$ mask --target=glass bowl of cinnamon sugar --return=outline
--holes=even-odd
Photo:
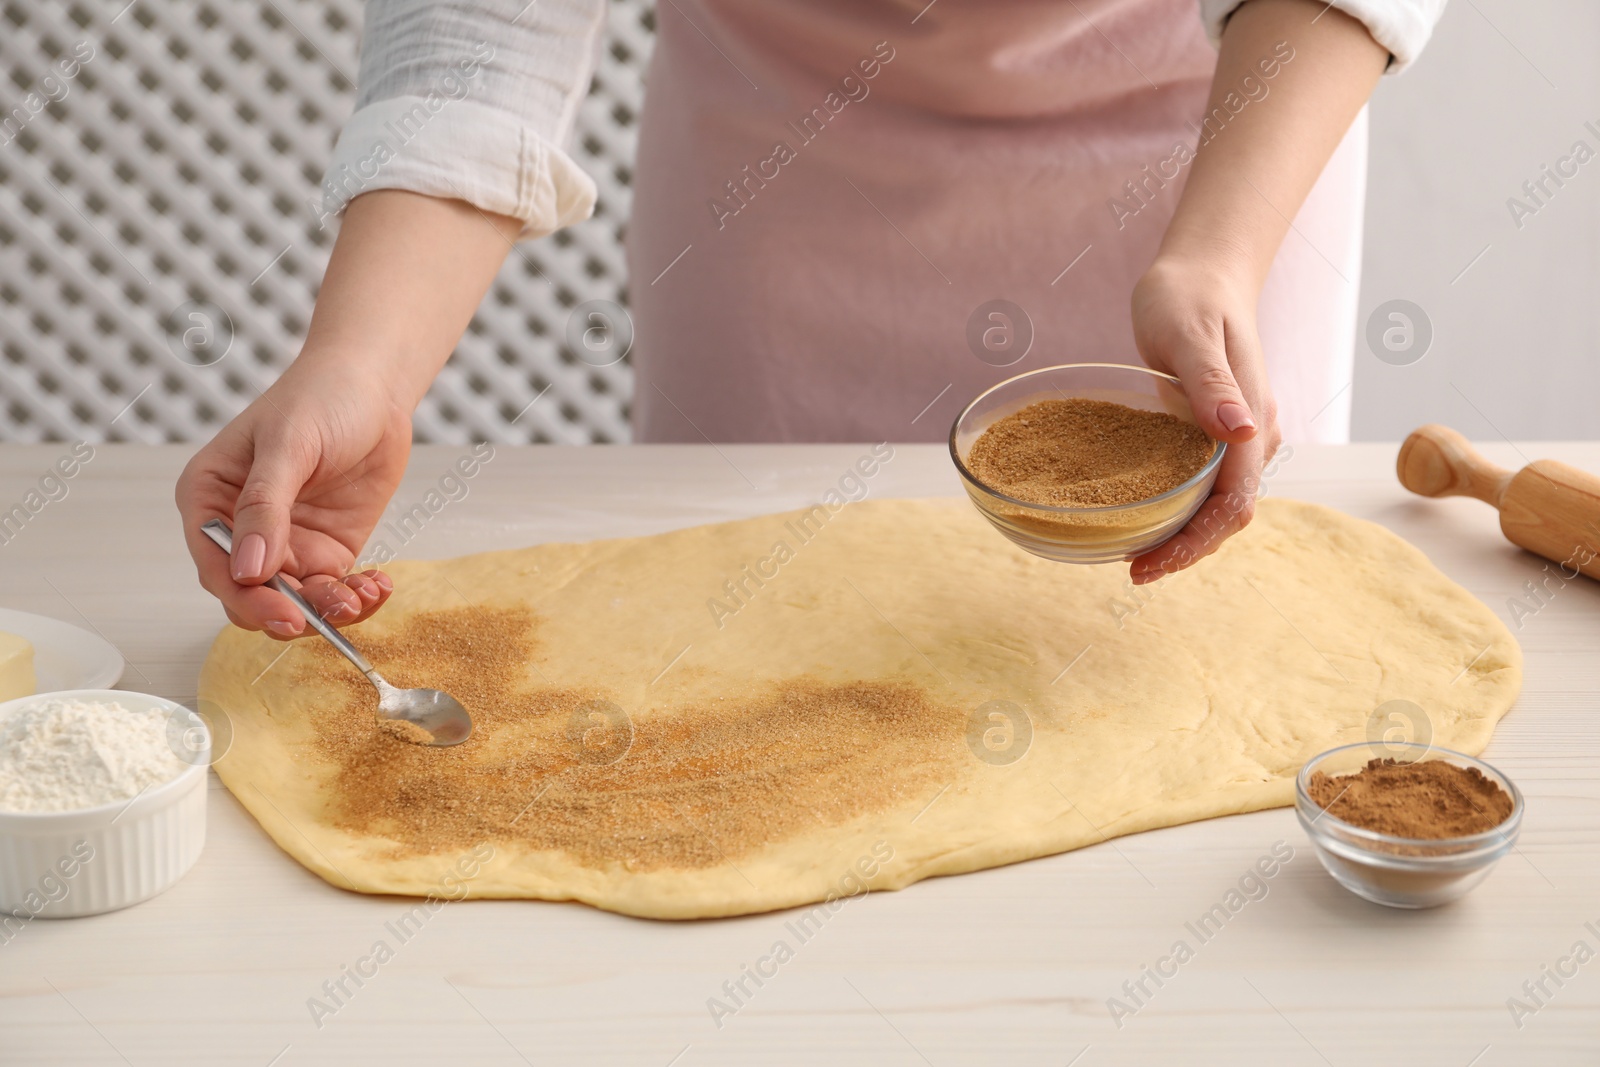
[[[1048,367],[1004,380],[973,399],[955,421],[948,440],[952,457],[973,505],[1005,536],[1028,552],[1056,561],[1089,564],[1128,560],[1161,544],[1182,529],[1209,494],[1227,447],[1199,428],[1178,378],[1132,364],[1085,363]]]
[[[1339,884],[1364,899],[1391,907],[1410,909],[1434,907],[1458,899],[1482,882],[1501,858],[1515,847],[1525,803],[1515,784],[1499,770],[1473,757],[1424,744],[1378,741],[1353,744],[1329,750],[1305,764],[1296,778],[1296,812],[1321,863]]]

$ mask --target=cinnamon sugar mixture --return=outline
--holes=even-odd
[[[379,718],[378,728],[382,733],[395,740],[418,745],[431,745],[434,737],[428,730],[417,724],[406,720]]]
[[[967,461],[972,472],[984,486],[1026,503],[1060,507],[1108,507],[1138,502],[1174,489],[1198,473],[1210,459],[1216,445],[1199,427],[1166,413],[1141,410],[1115,403],[1081,398],[1042,400],[994,422],[974,443]]]
[[[628,709],[624,720],[604,692],[544,685],[537,672],[537,619],[525,610],[465,608],[414,614],[389,637],[353,636],[377,669],[396,686],[436,686],[459,698],[474,719],[474,735],[461,745],[444,748],[407,744],[375,725],[371,687],[332,648],[315,644],[317,663],[297,680],[341,695],[317,716],[322,755],[336,766],[329,818],[349,832],[393,839],[400,854],[450,853],[480,841],[515,842],[532,850],[560,849],[592,867],[618,863],[632,870],[709,867],[734,859],[765,844],[933,794],[963,752],[964,712],[935,704],[912,684],[872,682],[831,685],[803,678],[777,682],[763,691],[731,693],[693,706]],[[592,709],[612,709],[613,722]]]
[[[1308,793],[1318,805],[1343,821],[1376,832],[1411,838],[1434,840],[1476,834],[1496,827],[1512,814],[1512,796],[1476,768],[1459,766],[1447,761],[1399,762],[1393,759],[1372,759],[1363,770],[1353,774],[1334,776],[1315,771],[1308,782]]]

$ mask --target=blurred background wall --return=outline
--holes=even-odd
[[[336,230],[319,220],[320,182],[338,130],[353,108],[362,4],[350,0],[0,0],[0,282],[0,440],[203,440],[257,395],[298,352]],[[574,154],[599,185],[600,202],[593,219],[545,240],[519,244],[414,421],[419,441],[626,441],[631,374],[626,362],[598,368],[577,360],[563,341],[571,308],[592,299],[626,302],[622,249],[643,68],[652,43],[653,2],[612,0],[609,38],[581,116]],[[60,96],[18,129],[12,111],[31,92]],[[86,42],[89,58],[66,80],[57,67]]]
[[[332,142],[353,104],[361,12],[358,0],[0,0],[0,216],[0,440],[178,441],[204,439],[258,393],[296,353],[335,231],[317,220],[317,189]],[[1589,378],[1600,343],[1600,159],[1577,164],[1575,141],[1600,155],[1600,5],[1591,0],[1455,0],[1419,64],[1381,86],[1372,106],[1372,156],[1353,408],[1356,439],[1396,440],[1422,421],[1447,421],[1476,438],[1600,437]],[[575,154],[601,187],[596,218],[544,241],[519,244],[415,421],[419,441],[627,441],[631,376],[627,362],[597,368],[577,359],[564,340],[573,307],[596,298],[627,303],[620,242],[628,213],[635,128],[654,20],[651,0],[612,0],[609,41],[581,116]],[[1554,183],[1543,167],[1577,172]]]
[[[1358,338],[1352,431],[1357,440],[1396,440],[1424,421],[1446,422],[1474,438],[1564,439],[1600,437],[1600,409],[1592,389],[1600,354],[1600,5],[1589,0],[1453,0],[1421,60],[1409,72],[1383,82],[1374,98],[1362,293],[1363,333],[1373,312],[1391,300],[1409,300],[1431,320],[1433,338],[1425,355],[1393,351],[1384,362]],[[1565,156],[1575,176],[1546,182],[1536,204],[1522,187],[1556,169]],[[1580,139],[1596,157],[1580,165],[1572,156]],[[1507,203],[1513,196],[1537,213],[1512,212]]]

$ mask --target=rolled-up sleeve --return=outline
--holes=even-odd
[[[433,196],[465,200],[483,210],[522,219],[522,237],[538,237],[589,217],[596,199],[596,185],[567,152],[579,106],[588,89],[605,24],[606,0],[370,0],[366,7],[356,111],[342,129],[322,184],[321,215],[336,215],[357,195],[378,189],[402,189]]]
[[[1388,50],[1391,57],[1386,73],[1399,73],[1419,56],[1444,10],[1446,0],[1335,0],[1330,5],[1363,23],[1376,42]],[[1214,45],[1220,45],[1223,30],[1229,17],[1245,0],[1200,0],[1201,16],[1208,35]]]

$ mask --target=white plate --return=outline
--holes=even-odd
[[[36,677],[39,693],[73,689],[108,689],[115,685],[123,673],[124,660],[115,647],[96,634],[55,618],[0,608],[0,632],[13,633],[29,641],[34,647]]]

